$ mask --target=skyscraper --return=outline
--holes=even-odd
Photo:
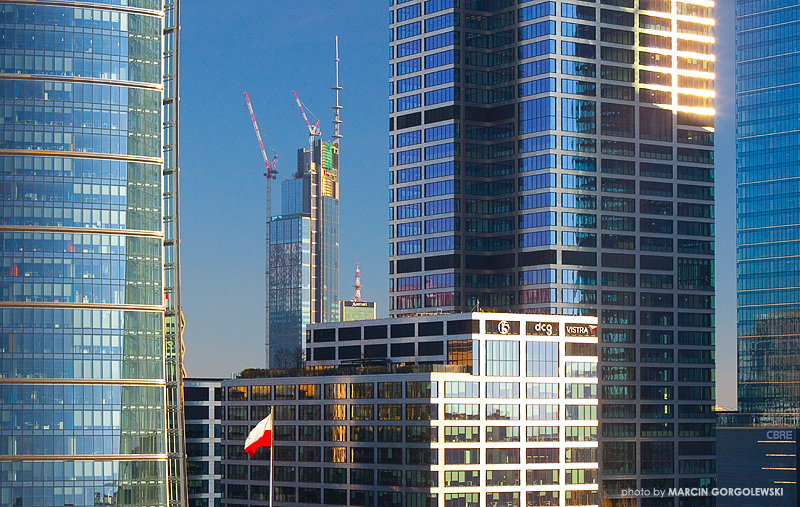
[[[694,487],[714,483],[714,370],[713,1],[628,0],[515,2],[511,0],[429,0],[390,2],[390,315],[399,316],[432,311],[468,311],[478,306],[505,311],[598,315],[600,322],[600,493],[613,498],[628,488]],[[683,499],[679,505],[709,505],[711,498]],[[678,505],[677,499],[647,499],[647,505]]]
[[[171,501],[181,504],[180,478],[168,488],[169,469],[182,466],[182,445],[176,412],[167,417],[167,404],[180,410],[180,376],[166,374],[180,369],[179,330],[174,318],[165,322],[165,291],[173,300],[170,311],[176,310],[179,277],[175,276],[177,228],[170,225],[176,204],[177,111],[174,105],[177,71],[177,2],[141,1],[121,5],[61,2],[56,5],[4,2],[0,7],[2,15],[2,67],[3,139],[0,149],[3,207],[0,223],[3,257],[0,329],[0,506],[39,506],[108,504],[165,506]],[[165,346],[165,332],[171,335],[172,350]],[[167,440],[167,425],[175,430]],[[174,457],[168,469],[168,451]]]
[[[796,129],[798,114],[794,105],[800,89],[800,64],[796,61],[795,50],[786,43],[800,36],[800,22],[795,20],[800,8],[795,2],[783,1],[760,3],[736,1],[736,35],[737,205],[738,345],[739,411],[746,414],[745,418],[757,424],[797,427],[800,423],[800,306],[800,249],[798,245],[800,230],[800,171],[797,164],[800,142]]]
[[[268,367],[273,368],[287,368],[300,365],[303,357],[306,324],[339,321],[338,278],[338,228],[339,198],[338,179],[339,157],[338,144],[315,139],[310,149],[299,149],[297,153],[297,171],[292,178],[281,182],[281,214],[270,221],[270,260],[269,306]]]

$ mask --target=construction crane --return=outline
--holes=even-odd
[[[269,349],[270,337],[270,305],[269,301],[270,297],[270,258],[269,254],[270,242],[271,202],[271,182],[278,174],[276,169],[277,155],[273,153],[273,157],[271,163],[266,153],[250,100],[248,95],[245,91],[246,104],[250,113],[253,125],[259,144],[261,152],[266,168],[264,175],[266,178],[266,246],[265,265],[266,287],[266,302],[265,306],[266,324],[266,364],[269,368],[269,359],[270,353]]]
[[[260,133],[252,107],[248,94],[244,92],[248,109],[250,113],[253,125],[260,147],[261,152],[266,166],[266,173],[263,174],[269,179],[276,179],[277,172],[274,168],[277,159],[277,155],[273,154],[273,159],[271,164],[266,153]],[[305,123],[308,123],[307,119]]]
[[[313,151],[313,143],[314,137],[321,136],[321,132],[319,126],[319,120],[312,126],[309,121],[306,114],[302,104],[299,98],[293,90],[292,93],[300,110],[309,132],[309,142]]]

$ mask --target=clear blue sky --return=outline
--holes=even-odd
[[[243,97],[245,90],[251,98],[265,147],[278,153],[278,178],[273,185],[273,214],[279,212],[279,183],[295,170],[296,150],[307,145],[307,131],[290,91],[294,90],[320,122],[324,140],[332,135],[334,68],[334,36],[339,35],[342,127],[340,174],[340,296],[351,298],[356,256],[361,264],[362,298],[378,302],[379,315],[386,316],[388,259],[387,163],[388,18],[386,1],[365,0],[249,1],[222,4],[209,0],[192,0],[182,4],[181,39],[180,143],[183,307],[187,322],[185,337],[187,375],[194,377],[226,377],[247,367],[264,367],[264,307],[265,203],[264,166]],[[717,283],[718,403],[735,406],[735,194],[733,66],[733,2],[717,3]]]

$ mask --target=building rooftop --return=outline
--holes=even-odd
[[[470,373],[469,366],[432,364],[406,365],[384,364],[372,364],[370,365],[359,365],[327,368],[279,369],[247,369],[235,375],[234,380],[241,380],[267,378],[310,377],[345,376],[390,374],[429,373]]]

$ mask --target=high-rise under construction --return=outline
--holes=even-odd
[[[338,226],[339,218],[339,199],[338,178],[339,156],[338,144],[315,139],[310,149],[299,149],[297,153],[297,171],[292,178],[281,182],[281,214],[272,218],[269,224],[270,231],[269,257],[270,269],[269,292],[269,306],[268,367],[283,368],[298,366],[303,359],[305,329],[307,324],[314,323],[335,322],[339,320],[338,272],[339,252]]]
[[[309,131],[309,148],[297,150],[297,169],[292,178],[281,182],[281,214],[268,219],[267,283],[267,367],[272,368],[287,368],[301,366],[304,357],[306,324],[336,322],[339,318],[339,168],[340,110],[339,99],[338,36],[336,42],[336,74],[334,116],[334,131],[330,142],[314,138],[321,135],[318,120],[314,126],[310,124],[299,98],[293,93]]]

